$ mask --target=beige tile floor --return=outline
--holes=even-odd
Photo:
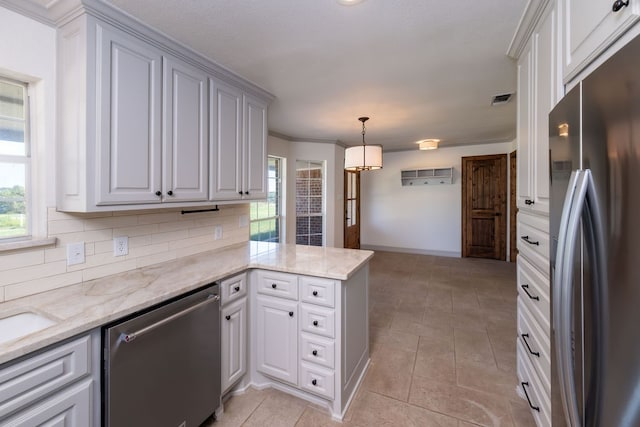
[[[370,367],[343,423],[332,421],[328,413],[299,399],[275,390],[251,390],[227,400],[223,417],[215,423],[215,427],[240,426],[459,426],[535,426],[525,401],[516,396],[516,305],[515,264],[477,259],[463,259],[382,252],[377,252],[370,265]]]

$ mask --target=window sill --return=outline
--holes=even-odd
[[[57,240],[57,237],[52,237],[48,238],[35,238],[27,240],[16,241],[10,242],[0,242],[0,253],[5,252],[41,247],[55,245]]]

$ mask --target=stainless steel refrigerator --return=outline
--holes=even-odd
[[[550,206],[552,323],[553,327],[552,358],[552,411],[553,425],[620,427],[640,426],[640,38],[636,38],[603,64],[566,95],[550,113]]]

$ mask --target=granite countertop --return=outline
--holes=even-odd
[[[56,321],[55,325],[15,340],[0,344],[0,364],[97,327],[218,280],[251,268],[256,268],[343,280],[347,279],[373,256],[373,252],[368,251],[259,242],[249,242],[223,249],[205,252],[171,261],[118,274],[6,302],[0,304],[0,318],[27,311],[35,312]]]

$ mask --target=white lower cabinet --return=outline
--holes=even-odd
[[[100,330],[54,346],[15,362],[0,366],[0,426],[37,426],[84,427],[99,424],[100,416],[99,383],[100,371]]]
[[[263,373],[296,386],[298,382],[298,306],[297,302],[261,296],[257,298],[256,309],[257,340],[256,344],[257,358],[257,369]]]
[[[240,380],[246,372],[246,334],[247,310],[246,297],[234,303],[224,307],[221,312],[222,317],[221,322],[221,374],[222,388],[223,393]]]

